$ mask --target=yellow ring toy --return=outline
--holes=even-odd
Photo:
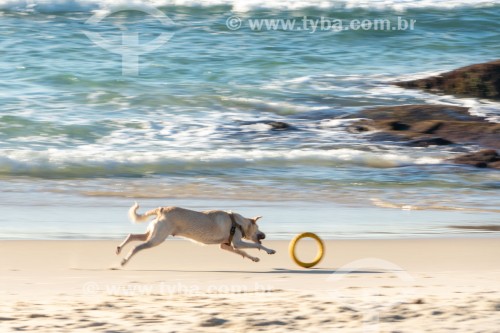
[[[290,255],[296,264],[304,268],[310,268],[316,265],[320,262],[324,255],[324,244],[322,240],[315,234],[310,232],[306,232],[298,235],[293,238],[289,245],[289,251]],[[311,262],[303,262],[299,260],[296,256],[295,252],[295,248],[298,241],[303,238],[312,238],[316,240],[319,246],[319,248],[315,259]]]

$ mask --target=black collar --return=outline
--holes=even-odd
[[[239,229],[241,233],[243,238],[245,237],[245,234],[241,225],[237,224],[234,217],[233,213],[232,212],[227,214],[230,216],[232,224],[231,223],[230,235],[228,240],[229,241],[225,243],[228,245],[231,245],[236,229],[237,228]]]

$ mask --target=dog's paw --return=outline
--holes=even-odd
[[[277,252],[274,250],[270,249],[266,252],[271,255],[271,254],[275,254]]]
[[[120,262],[121,266],[124,266],[127,262],[127,260],[126,259],[122,259],[121,264]]]
[[[254,262],[258,262],[261,260],[259,258],[255,257],[254,257],[250,259]]]
[[[121,252],[121,247],[119,246],[117,246],[116,251],[116,255],[119,255]]]

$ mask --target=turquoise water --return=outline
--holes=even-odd
[[[431,94],[394,87],[391,82],[416,77],[423,77],[474,63],[497,59],[500,52],[500,1],[338,1],[332,2],[266,1],[145,1],[138,7],[127,1],[26,1],[0,0],[0,179],[0,238],[60,238],[117,237],[129,227],[123,223],[127,206],[136,199],[152,205],[173,204],[195,208],[245,209],[252,216],[263,210],[270,216],[269,233],[279,239],[289,227],[318,231],[326,237],[395,237],[457,234],[446,225],[498,224],[500,176],[499,172],[446,165],[444,159],[476,147],[410,148],[392,144],[376,144],[344,130],[351,122],[341,117],[370,106],[443,103],[470,107],[472,113],[488,116],[491,121],[500,122],[500,104],[489,101]],[[300,19],[372,20],[385,19],[395,23],[400,18],[416,20],[414,30],[285,31],[281,29],[253,31],[250,22],[257,19]],[[138,56],[137,73],[123,73],[122,55],[118,54],[124,36],[138,36],[139,50],[164,34],[172,37],[155,50]],[[18,212],[38,206],[46,213],[43,224]],[[87,36],[91,33],[100,34],[113,48],[101,48]],[[283,121],[294,127],[289,131],[272,130],[267,121]],[[238,18],[242,27],[232,31],[227,25],[229,17]],[[152,8],[161,12],[160,19],[143,12]],[[102,20],[94,25],[88,21],[102,14]],[[400,224],[402,214],[412,228]],[[315,222],[306,222],[313,213]]]

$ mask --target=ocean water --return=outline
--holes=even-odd
[[[145,226],[130,226],[126,221],[126,209],[137,199],[146,209],[159,205],[176,205],[197,209],[230,209],[250,215],[265,215],[262,228],[275,238],[287,238],[300,231],[313,231],[326,238],[488,236],[492,233],[449,228],[454,225],[488,225],[500,223],[500,172],[446,164],[445,159],[478,147],[447,147],[411,148],[391,143],[372,143],[364,135],[348,134],[346,115],[373,106],[438,103],[471,107],[471,113],[486,116],[493,122],[500,122],[500,104],[491,101],[434,94],[394,87],[390,82],[432,75],[466,65],[497,59],[500,52],[500,1],[402,1],[392,0],[292,1],[196,0],[192,1],[0,0],[0,239],[116,238],[132,231],[140,231]],[[415,20],[413,29],[377,30],[349,29],[349,22],[384,19],[396,26],[398,20]],[[343,22],[348,29],[312,29],[311,22]],[[269,121],[283,121],[293,126],[288,130],[272,130]],[[278,24],[258,31],[251,27],[265,19]],[[279,20],[296,20],[295,29],[284,29]]]

